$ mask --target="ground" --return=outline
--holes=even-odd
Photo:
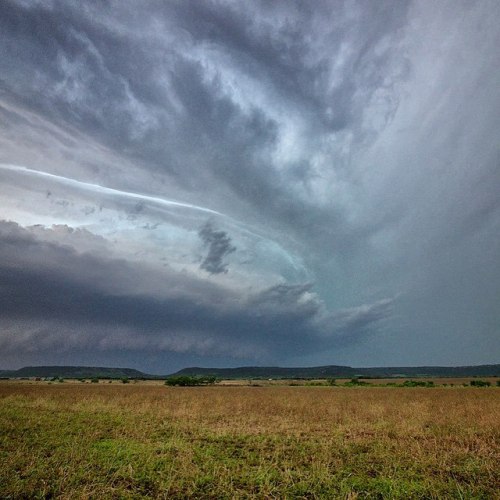
[[[61,383],[4,381],[0,383],[0,498],[265,498],[499,498],[500,428],[500,389],[453,386],[428,388],[295,386],[244,387],[219,386],[185,388],[164,386],[159,383]]]

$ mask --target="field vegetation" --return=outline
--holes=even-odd
[[[7,498],[274,498],[499,498],[500,474],[500,390],[495,387],[375,387],[354,384],[350,386],[176,387],[147,383],[59,383],[2,381],[0,385],[0,498]]]
[[[217,382],[217,378],[214,376],[186,376],[181,375],[179,376],[172,376],[167,378],[164,385],[173,386],[184,386],[182,387],[193,386],[212,385]]]

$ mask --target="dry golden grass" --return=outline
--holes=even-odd
[[[302,385],[328,385],[328,379],[315,379],[311,380],[307,379],[223,379],[217,385],[230,386],[260,386],[264,387],[289,385],[293,386]],[[407,381],[417,380],[422,381],[431,381],[436,385],[454,386],[457,385],[469,385],[472,380],[476,380],[472,377],[431,377],[427,378],[409,377],[394,378],[367,378],[369,379],[359,378],[358,380],[367,384],[374,385],[382,385],[393,384],[400,385]],[[497,377],[480,377],[480,380],[488,381],[493,387],[500,379]],[[335,378],[336,385],[343,385],[350,382],[353,378]],[[157,381],[150,381],[148,383],[157,384]]]
[[[500,389],[451,387],[438,388],[318,387],[167,387],[149,384],[37,384],[0,382],[0,497],[117,498],[470,498],[499,498],[500,428]]]

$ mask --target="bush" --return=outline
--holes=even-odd
[[[170,377],[165,380],[165,385],[172,386],[191,386],[212,385],[216,383],[217,379],[215,376],[186,376],[182,375],[180,376],[176,376]]]
[[[475,380],[472,380],[470,383],[471,386],[476,387],[488,387],[492,384],[488,381],[486,381],[479,379]]]
[[[335,386],[337,385],[336,383],[336,379],[334,378],[328,378],[327,381],[327,385],[331,386]]]
[[[350,382],[347,382],[343,385],[348,386],[365,386],[369,385],[367,382],[363,381],[358,378],[352,378]]]
[[[401,385],[404,387],[434,387],[434,383],[433,381],[413,380],[407,380]]]
[[[127,384],[129,383],[129,381],[128,377],[124,377],[122,378],[121,379],[122,383]]]
[[[91,383],[99,383],[99,378],[95,377],[91,379]]]

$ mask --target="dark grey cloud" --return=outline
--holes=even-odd
[[[211,355],[218,354],[251,360],[284,358],[293,348],[311,352],[323,345],[335,344],[344,333],[324,317],[324,307],[316,296],[309,293],[310,285],[280,285],[256,294],[242,294],[167,270],[153,273],[146,266],[108,258],[104,253],[79,253],[70,246],[40,239],[40,232],[22,228],[15,223],[2,221],[0,225],[0,323],[11,327],[0,336],[2,351],[8,355],[21,349],[42,353],[53,350],[63,353],[74,348],[85,351],[118,349],[124,351],[151,353],[157,351],[190,352]],[[356,341],[357,326],[353,324],[348,333]],[[161,364],[148,368],[161,372]],[[165,284],[160,290],[154,286],[160,282]],[[47,229],[43,233],[56,231]]]
[[[211,274],[227,273],[227,263],[224,262],[225,257],[236,251],[236,247],[231,244],[231,239],[226,232],[215,229],[209,220],[199,231],[199,235],[208,250],[208,253],[205,257],[199,267]]]

